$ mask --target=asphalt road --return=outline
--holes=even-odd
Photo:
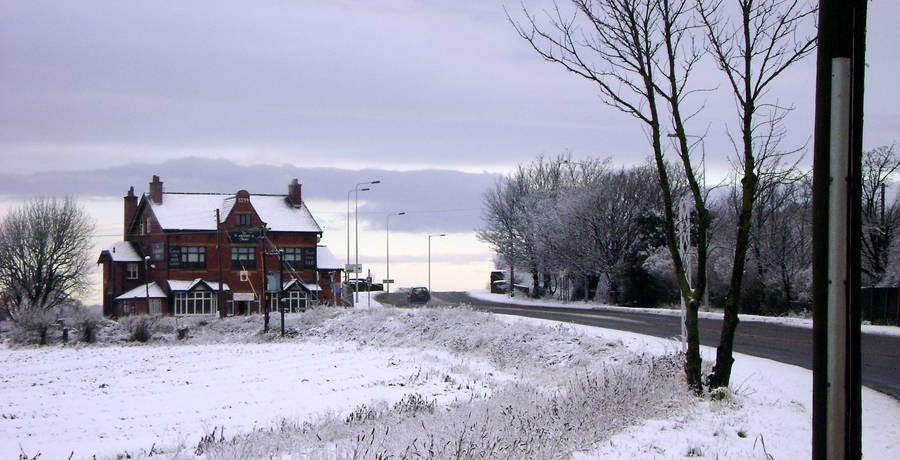
[[[433,292],[433,301],[445,304],[467,304],[479,309],[496,313],[531,317],[606,328],[665,338],[680,336],[680,318],[676,316],[649,314],[639,312],[533,307],[486,301],[473,298],[462,292]],[[734,351],[740,353],[764,358],[812,369],[812,330],[808,328],[769,323],[747,321],[740,323],[736,332]],[[863,333],[861,340],[862,368],[862,381],[863,385],[900,399],[900,337]],[[717,347],[722,320],[700,318],[699,323],[701,344],[708,346]],[[379,296],[379,302],[404,306],[406,301],[402,293]]]

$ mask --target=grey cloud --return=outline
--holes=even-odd
[[[301,183],[304,200],[337,202],[336,207],[328,213],[345,214],[348,194],[358,183],[379,180],[380,184],[368,186],[371,190],[360,195],[359,219],[374,228],[384,228],[387,214],[405,212],[409,215],[395,227],[406,231],[439,232],[470,231],[481,225],[481,196],[491,186],[499,175],[487,173],[477,174],[438,169],[399,171],[374,169],[352,170],[333,168],[302,168],[289,165],[278,166],[262,165],[240,166],[229,161],[190,157],[154,164],[133,163],[111,168],[74,171],[53,171],[31,174],[0,173],[0,194],[21,200],[40,195],[113,198],[123,197],[133,185],[137,194],[146,192],[152,176],[159,175],[166,191],[232,193],[242,189],[254,194],[285,194],[290,181],[295,178]]]

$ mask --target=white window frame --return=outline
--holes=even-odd
[[[134,280],[138,279],[139,275],[139,269],[137,263],[126,263],[126,279],[130,280]]]
[[[176,291],[174,294],[174,315],[213,315],[217,314],[217,297],[214,291],[198,290],[196,291]]]
[[[149,301],[149,314],[154,315],[161,315],[161,299],[157,298],[150,298]]]
[[[309,307],[310,297],[308,292],[296,290],[284,291],[287,307],[284,313],[297,313],[305,311]],[[276,292],[271,294],[269,302],[269,313],[280,313],[280,309],[279,294]]]

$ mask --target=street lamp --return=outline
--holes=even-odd
[[[386,220],[387,220],[386,227],[386,278],[385,282],[388,295],[390,292],[390,285],[392,281],[390,277],[390,268],[389,245],[389,224],[391,216],[401,216],[405,215],[405,212],[399,212],[401,213],[388,214]]]
[[[347,196],[347,264],[349,267],[350,261],[350,193],[354,193],[354,196],[358,204],[358,191],[369,191],[369,188],[358,188],[362,185],[377,184],[381,182],[376,180],[376,181],[358,183],[353,189],[348,191]],[[346,279],[349,285],[349,271],[346,274]],[[357,238],[357,253],[358,251],[358,236]],[[356,263],[358,264],[358,253]]]
[[[431,293],[431,237],[440,237],[447,236],[444,234],[438,234],[436,235],[429,235],[428,238],[428,289]]]
[[[358,183],[353,191],[354,195],[355,207],[354,211],[355,227],[354,233],[355,239],[355,263],[357,269],[359,265],[358,233],[358,191],[367,191],[370,189],[368,188],[359,189],[359,185],[369,185],[380,184],[379,180],[374,181]],[[354,300],[358,302],[358,272],[357,274],[357,278],[354,284],[354,292],[356,296]],[[348,265],[349,263],[349,191],[348,193]],[[348,274],[348,281],[349,279],[349,272]]]

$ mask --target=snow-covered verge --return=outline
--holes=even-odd
[[[154,326],[154,336],[146,345],[125,341],[128,334],[112,325],[100,333],[101,345],[0,346],[0,458],[16,458],[19,454],[45,459],[129,456],[175,458],[376,458],[380,455],[451,457],[460,452],[491,452],[490,458],[563,458],[573,450],[572,458],[680,458],[691,455],[718,458],[809,458],[809,372],[790,366],[738,356],[734,391],[721,400],[686,396],[678,370],[664,355],[675,347],[665,341],[611,331],[488,315],[464,309],[431,308],[416,310],[376,308],[369,310],[319,309],[287,317],[287,339],[279,338],[277,317],[272,319],[273,332],[261,334],[262,317],[180,321],[164,318]],[[900,425],[900,405],[892,399],[866,391],[865,458],[892,458],[891,446]],[[189,329],[185,340],[177,340],[177,329]]]

